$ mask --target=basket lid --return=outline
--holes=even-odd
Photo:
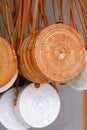
[[[63,24],[54,24],[50,26],[49,26],[42,30],[39,34],[35,39],[34,41],[32,54],[34,55],[35,60],[36,64],[40,70],[45,76],[53,81],[64,82],[65,82],[73,78],[79,74],[83,67],[85,60],[85,47],[82,39],[79,34],[79,33],[75,32],[77,31],[68,26]]]

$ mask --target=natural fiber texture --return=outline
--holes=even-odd
[[[35,76],[34,74],[33,76],[32,69],[28,63],[29,62],[30,64],[30,57],[28,62],[27,57],[28,46],[30,42],[29,43],[30,35],[26,38],[25,39],[22,45],[21,44],[19,51],[20,49],[20,53],[19,56],[20,54],[19,58],[20,62],[19,61],[20,70],[20,74],[24,77],[33,82],[38,81],[36,80],[37,78]]]
[[[48,81],[44,78],[46,77],[41,74],[40,73],[37,69],[33,64],[32,59],[31,50],[30,46],[32,46],[31,43],[32,45],[31,40],[31,34],[27,36],[24,41],[22,45],[21,44],[19,51],[20,49],[19,56],[20,54],[19,58],[20,62],[19,61],[20,69],[20,74],[24,77],[33,82],[39,83],[43,83]]]
[[[0,87],[0,93],[7,91],[9,88],[13,87],[13,85],[15,82],[17,78],[18,74],[18,69],[12,78],[7,84],[2,87]]]
[[[36,38],[35,36],[35,39],[33,43],[32,50],[32,55],[33,55],[32,59],[33,63],[45,77],[51,81],[65,82],[73,78],[79,74],[83,67],[85,59],[85,49],[83,41],[80,36],[75,30],[70,27],[63,24],[55,24],[50,26],[49,26],[42,30]]]
[[[17,69],[17,60],[16,56],[15,51],[11,49],[10,43],[6,40],[4,38],[0,37],[0,87],[2,87],[8,83],[12,78],[14,75]]]

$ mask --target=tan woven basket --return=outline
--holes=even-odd
[[[31,81],[36,82],[42,83],[47,82],[62,82],[60,83],[66,82],[71,79],[78,75],[82,69],[85,61],[85,47],[83,41],[80,36],[79,33],[70,27],[63,24],[54,24],[47,27],[39,31],[36,36],[35,30],[36,22],[36,17],[37,13],[38,5],[39,0],[36,0],[34,14],[33,18],[32,31],[31,35],[28,36],[23,43],[20,50],[20,69],[22,73],[25,77]]]
[[[20,63],[19,61],[20,70],[20,74],[24,77],[33,82],[37,81],[38,80],[35,76],[32,71],[32,66],[31,68],[29,64],[30,62],[30,58],[28,62],[27,55],[27,51],[29,51],[28,48],[29,41],[28,40],[30,39],[30,35],[28,36],[27,36],[22,45],[21,44],[19,51],[20,49],[20,54],[19,59]]]
[[[17,58],[14,50],[12,50],[12,49],[9,42],[3,38],[1,36],[0,38],[0,87],[3,87],[5,85],[11,80],[15,73],[17,69]]]
[[[32,48],[32,58],[33,63],[37,70],[41,71],[42,74],[48,79],[50,79],[50,81],[61,82],[65,82],[73,78],[79,74],[83,67],[85,59],[85,47],[83,41],[80,36],[75,30],[70,27],[63,24],[56,24],[49,26],[42,30],[37,37],[35,37]]]
[[[19,59],[20,63],[19,61],[20,71],[20,75],[21,75],[27,79],[33,82],[42,83],[48,82],[47,81],[47,79],[45,78],[46,77],[41,74],[40,73],[36,67],[36,65],[35,67],[32,61],[31,48],[30,50],[31,43],[30,45],[31,37],[33,35],[29,34],[25,39],[22,45],[21,44],[19,51],[20,49],[19,56],[20,54]]]
[[[40,72],[42,71],[39,71],[39,70],[33,63],[32,57],[31,52],[32,54],[31,50],[32,52],[31,46],[32,48],[32,42],[30,41],[33,41],[32,37],[34,38],[32,35],[34,34],[35,37],[42,29],[38,29],[38,31],[35,30],[36,21],[36,17],[38,6],[39,0],[36,0],[35,5],[34,16],[33,20],[32,31],[34,33],[29,34],[25,39],[22,43],[21,41],[20,43],[20,46],[18,50],[20,51],[18,51],[19,53],[19,61],[20,71],[20,75],[21,75],[27,79],[33,82],[40,83],[44,83],[49,82],[47,78]],[[21,34],[21,38],[20,38],[21,40],[22,41],[23,31],[25,23],[23,21],[23,26],[22,26],[23,28]]]

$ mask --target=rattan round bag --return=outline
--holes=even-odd
[[[1,36],[0,38],[0,88],[7,84],[12,78],[16,72],[17,70],[17,58],[15,52],[11,47],[9,42],[3,38]]]
[[[25,39],[23,42],[22,46],[21,44],[19,51],[20,49],[19,54],[19,60],[20,74],[21,75],[27,79],[33,82],[42,83],[47,82],[45,78],[44,79],[42,75],[40,75],[40,74],[37,70],[33,64],[32,59],[31,53],[31,49],[29,50],[30,43],[31,37],[33,35],[29,34]]]
[[[32,41],[32,33],[30,33],[24,40],[22,44],[20,46],[18,51],[19,55],[19,64],[20,72],[19,70],[20,74],[20,75],[29,80],[32,82],[41,83],[47,83],[48,81],[48,79],[40,72],[42,71],[38,71],[40,70],[35,66],[34,66],[32,58],[32,52],[31,54],[32,49],[31,51],[32,44],[31,39]],[[43,28],[39,28],[41,29],[35,30],[35,38],[39,32],[43,30]]]
[[[77,31],[68,26],[64,24],[54,24],[52,25],[51,25],[42,30],[35,38],[32,45],[32,58],[34,66],[37,66],[37,70],[38,68],[44,76],[48,78],[46,79],[50,79],[50,81],[65,82],[75,77],[79,74],[83,67],[85,60],[85,47],[82,39]]]

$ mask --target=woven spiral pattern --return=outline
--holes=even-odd
[[[19,54],[20,55],[19,58],[20,63],[19,61],[20,69],[20,75],[21,75],[27,79],[33,82],[41,83],[46,82],[48,82],[42,77],[43,76],[39,74],[38,69],[37,70],[33,64],[32,60],[31,49],[28,48],[30,48],[30,44],[33,44],[29,42],[31,41],[31,37],[32,36],[31,33],[30,35],[28,35],[25,39],[23,43],[20,47],[19,52],[20,50]]]
[[[5,85],[11,80],[15,73],[17,69],[17,59],[14,49],[13,51],[8,41],[1,37],[0,38],[0,87],[3,87]]]
[[[43,75],[52,81],[65,82],[75,77],[79,74],[83,67],[85,60],[85,49],[83,41],[80,36],[75,30],[70,27],[63,24],[54,24],[52,25],[47,27],[40,32],[35,38],[32,49],[32,53],[33,61],[35,66],[38,66],[39,69]]]

